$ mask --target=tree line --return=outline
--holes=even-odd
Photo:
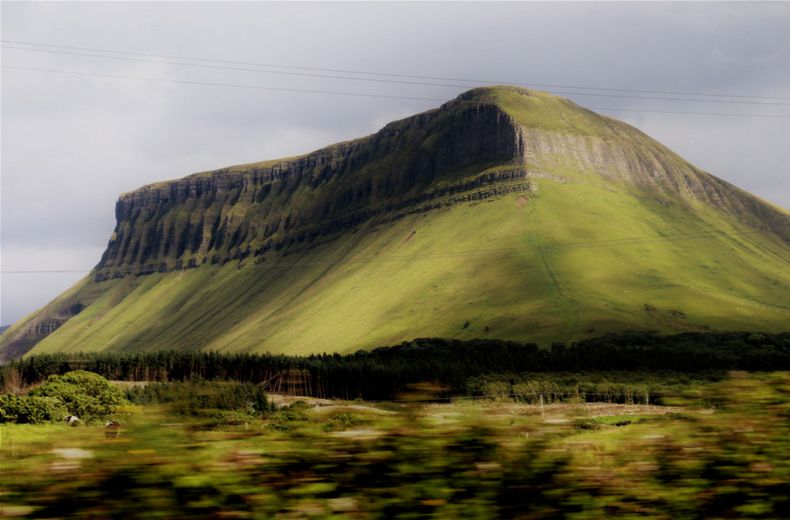
[[[171,381],[226,380],[263,384],[268,391],[332,398],[383,400],[393,399],[414,383],[432,381],[439,383],[445,396],[464,395],[468,392],[470,378],[493,374],[624,371],[699,373],[706,371],[744,370],[753,371],[790,370],[790,333],[733,332],[729,333],[698,332],[669,335],[646,333],[612,334],[569,344],[555,343],[542,348],[536,344],[497,340],[460,340],[436,338],[417,339],[397,345],[343,355],[337,354],[294,356],[267,354],[167,351],[129,353],[115,352],[34,355],[13,362],[0,369],[0,390],[33,385],[52,375],[77,370],[91,371],[111,380],[140,381]]]

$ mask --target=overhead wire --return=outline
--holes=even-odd
[[[437,102],[447,102],[446,98],[365,93],[361,92],[334,91],[315,89],[304,89],[258,85],[191,80],[180,80],[176,79],[99,73],[93,72],[5,65],[0,65],[2,69],[39,72],[116,79],[120,79],[204,86],[220,87],[296,93],[334,95],[352,97],[413,100]],[[686,111],[652,110],[606,107],[584,107],[590,110],[602,110],[670,114],[762,118],[790,119],[790,115],[756,113],[758,114],[742,113],[710,112]]]
[[[430,98],[424,97],[367,93],[321,90],[317,89],[304,89],[243,84],[190,80],[181,80],[166,78],[157,78],[125,75],[109,74],[90,72],[40,68],[36,67],[25,67],[2,65],[0,68],[12,70],[21,70],[95,77],[125,79],[182,84],[206,86],[213,86],[233,88],[286,92],[320,94],[374,98],[399,99],[431,101],[447,101],[443,98]]]
[[[442,81],[482,84],[515,84],[521,86],[596,91],[592,92],[554,92],[563,95],[685,102],[754,105],[790,106],[790,103],[775,101],[790,101],[788,97],[636,89],[539,83],[529,83],[393,73],[286,65],[143,53],[49,44],[11,40],[1,40],[3,48],[28,51],[116,60],[235,71],[365,82],[455,88],[470,88],[466,85],[433,82]],[[445,102],[446,98],[382,94],[316,89],[307,89],[193,80],[185,80],[30,67],[11,66],[3,64],[3,69],[106,78],[218,87],[373,98]],[[595,247],[669,240],[696,240],[713,238],[719,236],[737,236],[761,233],[757,231],[734,233],[712,231],[669,237],[647,237],[628,239],[614,239],[589,243],[557,244],[549,248]],[[286,267],[409,260],[423,258],[435,258],[511,252],[514,248],[494,250],[476,250],[440,253],[432,255],[402,255],[398,257],[361,259],[347,262],[296,263],[289,265],[275,264],[271,267]],[[608,107],[590,107],[590,109],[626,112],[787,119],[790,115],[657,110]],[[1,274],[42,274],[89,273],[93,270],[1,270]],[[122,54],[139,58],[28,48],[5,44],[29,45],[83,51]],[[697,99],[633,95],[628,93],[699,97]],[[289,69],[278,71],[249,68],[250,66]],[[376,77],[371,78],[331,75],[334,74],[354,74]],[[183,63],[163,60],[190,60],[204,63]],[[734,99],[701,99],[705,97],[730,98]],[[154,60],[143,58],[159,58]]]
[[[520,81],[507,81],[484,79],[456,78],[443,76],[435,76],[346,69],[311,67],[244,61],[216,59],[162,54],[155,54],[118,50],[113,50],[90,47],[84,47],[5,39],[0,39],[0,43],[7,43],[21,45],[117,54],[135,56],[194,61],[209,63],[224,63],[228,64],[310,71],[365,75],[369,76],[392,77],[441,81],[449,81],[478,84],[511,84],[537,87],[620,92],[630,92],[650,94],[719,97],[790,101],[790,97],[772,96],[763,96],[736,94],[663,90],[633,89],[610,87],[572,85],[552,83],[532,83],[526,84]]]
[[[0,47],[10,49],[26,51],[98,58],[103,59],[182,66],[186,67],[253,72],[257,73],[318,78],[380,83],[399,84],[456,88],[468,88],[468,86],[450,84],[371,78],[365,78],[303,72],[276,71],[195,63],[186,63],[119,56],[109,56],[89,53],[27,48],[2,44]],[[555,91],[554,94],[588,97],[618,98],[657,101],[668,101],[702,103],[737,104],[775,106],[790,106],[790,102],[766,101],[757,101],[741,99],[705,99],[701,97],[697,99],[672,97],[662,97],[626,94],[622,93],[581,92]]]
[[[0,270],[0,274],[50,274],[73,273],[86,273],[91,272],[88,270]]]

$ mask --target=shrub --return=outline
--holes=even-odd
[[[573,421],[573,426],[578,430],[596,430],[601,429],[602,426],[600,422],[599,422],[593,418],[579,418]]]
[[[274,413],[270,427],[276,430],[283,431],[289,431],[309,421],[309,418],[305,411],[309,406],[302,400],[294,402],[290,405],[283,408]]]
[[[33,424],[57,421],[67,414],[67,411],[60,400],[50,397],[0,395],[0,423],[7,422],[15,422],[21,424]]]
[[[216,427],[245,425],[256,421],[257,417],[247,412],[231,410],[218,410],[209,417],[206,425]]]
[[[355,414],[348,412],[341,412],[335,414],[328,418],[322,429],[327,432],[332,431],[344,430],[360,426],[366,423],[364,419]]]
[[[83,420],[89,421],[105,417],[113,413],[118,406],[126,403],[122,391],[97,374],[84,371],[73,371],[60,376],[54,375],[49,377],[43,385],[31,391],[30,396],[55,398],[60,401],[71,414],[76,415]]]
[[[128,392],[128,396],[131,401],[138,404],[146,404],[153,403],[169,405],[172,412],[179,415],[192,416],[210,416],[216,411],[230,411],[241,412],[251,416],[260,416],[270,411],[270,406],[266,392],[261,385],[255,385],[248,383],[238,383],[203,381],[190,382],[153,383],[141,388],[134,388]]]

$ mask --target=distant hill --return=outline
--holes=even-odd
[[[121,196],[116,207],[117,225],[104,254],[91,274],[41,310],[16,324],[0,338],[0,360],[34,352],[177,349],[300,353],[350,351],[422,337],[495,338],[542,342],[563,341],[621,331],[784,330],[790,322],[790,213],[698,169],[635,128],[549,94],[512,87],[475,88],[436,109],[388,125],[375,134],[294,158],[231,167],[147,186]]]

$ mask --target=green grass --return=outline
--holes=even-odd
[[[567,133],[579,135],[611,138],[615,133],[615,129],[621,129],[626,126],[621,123],[595,114],[580,107],[571,101],[548,93],[515,87],[497,87],[493,89],[482,89],[481,97],[491,99],[501,107],[519,123],[527,127],[544,131]]]
[[[343,352],[396,343],[418,337],[497,338],[548,343],[634,329],[673,332],[691,330],[786,330],[790,319],[790,244],[781,231],[790,219],[785,211],[763,205],[763,214],[749,209],[756,199],[697,170],[636,129],[585,110],[556,96],[507,87],[475,90],[457,103],[466,107],[493,102],[523,126],[527,136],[527,171],[534,173],[532,194],[516,193],[411,215],[380,226],[368,223],[343,234],[321,238],[322,244],[295,252],[216,266],[95,283],[85,280],[38,316],[42,316],[68,301],[88,302],[87,308],[41,342],[30,352],[178,349],[290,353]],[[263,222],[270,205],[307,205],[321,194],[303,185],[253,204],[245,200],[221,209],[229,218]],[[339,190],[376,175],[376,168],[398,171],[398,161],[414,158],[413,143],[388,155],[378,156],[337,182]],[[499,164],[481,164],[429,181],[436,188],[503,167]],[[401,138],[429,149],[434,141],[405,120],[390,125],[405,132]],[[164,217],[164,229],[177,220],[182,228],[194,208],[185,203]],[[454,128],[453,110],[436,119],[434,137]],[[713,199],[702,185],[726,190]],[[209,223],[218,209],[212,206],[204,211]],[[4,339],[30,323],[29,319],[5,334]]]
[[[44,517],[212,517],[216,516],[354,518],[513,518],[528,512],[535,518],[601,518],[607,516],[631,518],[784,518],[787,506],[788,458],[788,373],[775,373],[755,378],[741,373],[706,390],[718,402],[715,408],[700,410],[686,404],[678,413],[662,414],[662,407],[608,407],[569,405],[538,406],[503,402],[398,405],[387,410],[373,403],[324,402],[322,407],[296,403],[243,425],[218,427],[168,414],[154,406],[125,421],[118,437],[106,438],[101,427],[55,425],[0,427],[21,439],[12,450],[0,445],[0,511],[5,515]],[[638,423],[614,427],[626,417],[640,418]],[[586,428],[593,413],[599,429]],[[644,416],[622,416],[630,411]]]
[[[111,289],[31,352],[196,348],[227,351],[267,351],[297,354],[353,350],[427,336],[503,338],[540,341],[568,340],[631,328],[670,331],[717,329],[783,330],[790,319],[790,271],[786,270],[787,246],[769,234],[762,235],[705,207],[665,206],[632,194],[626,186],[566,183],[540,179],[538,195],[522,206],[517,194],[408,217],[386,226],[363,229],[303,254],[290,255],[255,264],[215,266],[104,283]]]

